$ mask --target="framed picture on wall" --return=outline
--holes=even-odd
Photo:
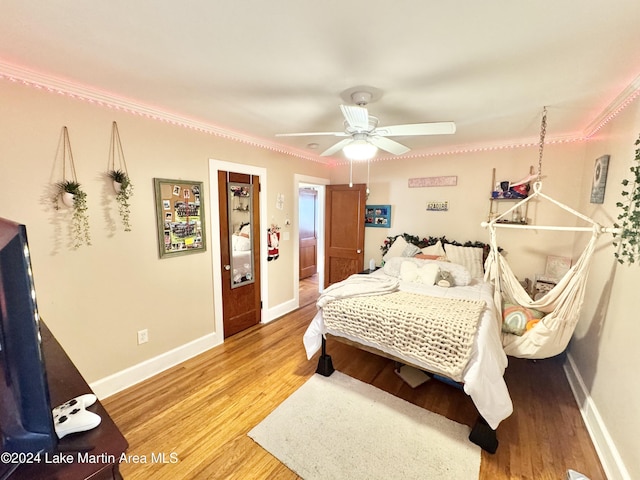
[[[195,181],[175,180],[154,178],[159,254],[160,258],[206,251],[204,203],[202,197],[203,183]]]
[[[604,203],[604,200],[606,184],[608,168],[610,156],[608,155],[604,155],[595,160],[592,184],[590,203],[600,204]]]
[[[365,212],[365,227],[391,228],[391,205],[366,205]]]

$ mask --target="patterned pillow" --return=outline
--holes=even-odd
[[[462,265],[470,272],[472,278],[481,278],[484,276],[483,261],[483,249],[478,247],[463,247],[450,244],[446,244],[444,248],[446,252],[447,258],[450,262]]]
[[[406,257],[413,257],[417,254],[421,252],[421,250],[416,246],[412,244],[408,244],[404,249],[401,256]]]
[[[545,314],[540,311],[509,303],[505,303],[503,307],[503,318],[502,331],[520,336],[535,325]]]

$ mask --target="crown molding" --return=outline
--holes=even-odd
[[[171,124],[251,146],[302,159],[329,165],[339,165],[349,162],[342,158],[334,157],[325,157],[289,147],[281,144],[166,111],[104,91],[35,71],[0,60],[0,79],[61,95],[95,105]],[[586,127],[581,135],[551,138],[546,140],[546,144],[570,143],[587,141],[631,103],[640,96],[640,75],[632,82]],[[540,145],[537,140],[494,144],[465,145],[440,151],[414,151],[406,155],[394,156],[388,155],[377,157],[372,161],[379,161],[422,158],[437,156],[533,147]]]
[[[321,163],[326,163],[325,159],[317,155],[294,149],[265,139],[259,138],[163,110],[104,91],[52,76],[11,64],[0,60],[0,79],[56,94],[65,96],[72,99],[84,101],[90,104],[182,127],[251,146],[303,159]]]
[[[640,96],[640,76],[638,76],[584,129],[584,137],[588,139],[595,135],[595,134],[635,100]]]

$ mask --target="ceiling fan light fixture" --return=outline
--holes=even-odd
[[[374,145],[370,143],[364,138],[356,139],[355,140],[343,147],[343,152],[348,159],[354,161],[364,161],[372,159],[377,152],[378,148]]]

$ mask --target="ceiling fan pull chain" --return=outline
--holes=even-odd
[[[352,176],[353,170],[353,160],[350,159],[349,161],[350,171],[349,175],[350,177],[349,186],[350,188],[353,187],[353,179],[352,181],[353,174]]]

